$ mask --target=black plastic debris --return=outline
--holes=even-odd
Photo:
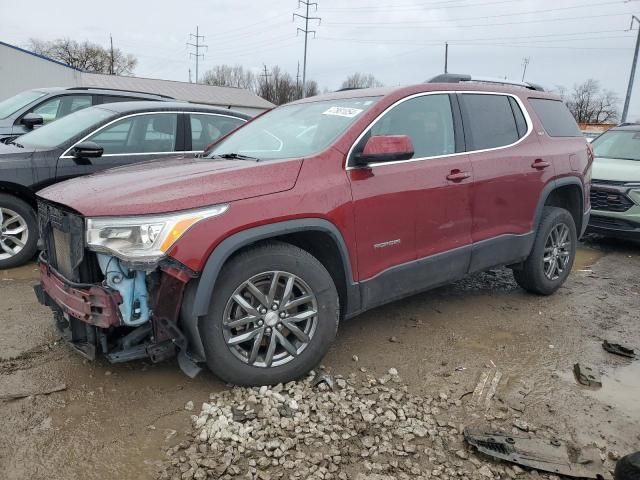
[[[573,368],[576,379],[579,383],[586,386],[599,388],[602,387],[602,383],[600,375],[596,368],[584,364],[576,363]]]
[[[335,387],[333,378],[331,375],[324,373],[317,373],[313,379],[312,384],[313,387],[316,387],[322,384],[325,384],[327,388],[333,391]]]
[[[636,452],[631,454],[630,454],[623,457],[618,461],[615,468],[614,477],[615,480],[640,480],[640,452]]]
[[[510,434],[495,432],[487,432],[482,430],[467,428],[464,432],[465,440],[483,454],[523,466],[570,477],[599,479],[603,478],[604,470],[596,447],[588,447],[584,449],[579,449],[568,446],[565,442],[555,438],[549,439],[538,438],[530,435]]]
[[[611,343],[606,340],[604,340],[602,345],[603,349],[610,353],[630,358],[634,359],[638,358],[637,355],[633,349],[615,343]]]

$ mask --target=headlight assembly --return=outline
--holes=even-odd
[[[228,203],[205,208],[159,215],[120,217],[102,217],[86,219],[86,241],[89,249],[98,252],[109,253],[126,261],[146,262],[156,262],[161,259],[176,241],[195,224],[201,221],[224,213],[228,208]]]

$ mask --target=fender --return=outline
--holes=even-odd
[[[581,201],[582,223],[578,229],[579,239],[586,228],[588,222],[590,211],[584,212],[584,188],[583,184],[578,177],[572,176],[551,179],[543,189],[537,205],[534,220],[534,230],[536,230],[539,224],[545,204],[552,192],[558,188],[569,185],[576,185],[580,189],[581,195],[580,194]]]
[[[345,282],[347,286],[347,305],[344,313],[360,311],[360,293],[357,283],[355,283],[347,248],[341,233],[333,223],[320,218],[306,218],[273,223],[241,231],[225,239],[213,250],[206,263],[199,281],[186,293],[185,300],[194,300],[183,303],[183,305],[192,305],[191,309],[183,309],[182,320],[182,326],[190,341],[191,353],[195,360],[205,360],[204,350],[199,332],[199,319],[208,313],[210,301],[215,287],[216,281],[223,266],[230,256],[241,248],[258,241],[298,232],[309,231],[321,231],[329,234],[333,239],[338,247],[344,268]]]

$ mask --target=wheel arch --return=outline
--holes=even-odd
[[[554,206],[563,208],[570,212],[575,222],[577,232],[579,237],[585,226],[584,223],[584,186],[578,177],[563,177],[549,182],[544,188],[539,200],[537,207],[534,225],[536,230],[539,226],[543,210],[545,206]]]
[[[318,259],[327,269],[333,278],[340,297],[341,316],[347,316],[360,309],[360,290],[355,282],[349,254],[343,236],[335,225],[327,220],[319,218],[307,218],[274,223],[247,229],[229,236],[216,247],[208,258],[200,278],[192,284],[185,294],[185,303],[181,317],[183,328],[190,341],[192,355],[198,359],[205,359],[200,330],[199,320],[206,315],[219,273],[227,261],[243,249],[268,241],[280,241],[294,245],[305,250]]]
[[[35,209],[37,208],[37,202],[35,192],[29,188],[19,184],[4,181],[0,181],[0,193],[9,194],[14,196],[26,202]]]

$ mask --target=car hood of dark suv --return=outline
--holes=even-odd
[[[258,162],[250,160],[231,160],[200,158],[171,157],[166,159],[140,163],[135,165],[117,168],[56,184],[39,192],[40,197],[69,207],[86,216],[115,216],[149,214],[157,214],[202,207],[290,190],[294,186],[302,164],[302,159]]]

